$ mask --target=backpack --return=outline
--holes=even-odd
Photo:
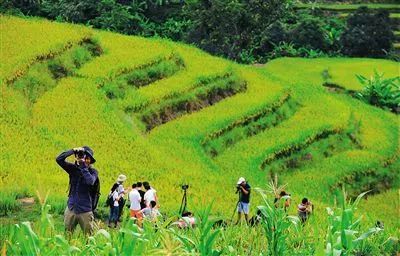
[[[110,207],[114,206],[113,194],[114,190],[113,192],[111,188],[110,191],[111,191],[107,197],[105,205],[105,207]],[[114,187],[115,183],[114,185],[111,187]]]
[[[105,205],[107,207],[112,207],[114,205],[113,194],[114,193],[110,193],[107,197]]]
[[[94,184],[90,186],[89,191],[90,195],[92,199],[92,211],[95,211],[97,207],[99,201],[100,195],[100,181],[98,177],[97,178]]]

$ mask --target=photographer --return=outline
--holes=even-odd
[[[92,234],[93,230],[94,215],[93,212],[97,204],[98,198],[92,193],[93,189],[99,191],[98,171],[91,166],[96,161],[93,156],[93,150],[86,146],[79,148],[75,148],[62,153],[56,158],[56,162],[69,174],[69,188],[68,201],[64,216],[64,222],[66,230],[72,234],[78,223],[85,234]],[[66,162],[66,158],[72,155],[75,155],[75,163]],[[96,189],[92,187],[97,186]]]
[[[285,202],[283,203],[283,207],[284,209],[286,213],[289,207],[290,207],[291,199],[291,194],[287,193],[287,192],[283,190],[275,197],[274,201],[275,207],[276,208],[282,207],[282,202]]]
[[[298,215],[302,223],[305,223],[307,220],[310,214],[312,213],[313,207],[312,203],[306,198],[303,198],[301,204],[298,205]]]
[[[238,215],[238,219],[236,223],[237,225],[241,220],[241,214],[243,213],[245,217],[246,222],[248,225],[248,220],[249,208],[250,198],[251,188],[250,186],[242,176],[238,181],[237,184],[237,192],[235,193],[239,193],[239,199],[237,207]]]

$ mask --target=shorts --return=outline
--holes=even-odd
[[[139,220],[142,220],[143,218],[143,214],[142,216],[141,210],[134,210],[130,209],[130,216],[131,218],[135,218]]]
[[[238,213],[242,213],[247,214],[249,213],[249,203],[239,202],[238,206],[237,210],[238,208]]]

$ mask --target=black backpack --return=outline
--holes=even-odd
[[[95,211],[98,205],[99,200],[100,196],[100,181],[98,177],[97,178],[94,184],[90,186],[89,191],[90,195],[92,199],[92,211]]]
[[[111,189],[110,188],[110,193],[108,195],[105,203],[105,207],[112,207],[114,205],[113,194],[114,191]],[[112,187],[114,187],[115,184],[114,183]]]
[[[113,193],[110,193],[107,198],[106,201],[105,206],[108,207],[109,207],[113,206],[114,202],[113,197]]]

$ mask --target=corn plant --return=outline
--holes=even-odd
[[[292,225],[298,225],[299,221],[297,217],[292,216],[288,216],[283,207],[275,207],[275,205],[269,201],[265,192],[259,189],[256,190],[261,194],[263,201],[263,205],[257,207],[262,213],[261,223],[265,231],[265,234],[267,238],[267,255],[285,255],[287,248],[287,240],[289,229]],[[279,204],[289,198],[283,196],[278,203]]]
[[[209,219],[209,217],[211,210],[211,204],[208,207],[200,211],[197,219],[196,228],[189,228],[186,233],[181,233],[171,228],[171,233],[175,235],[182,243],[184,248],[187,253],[193,253],[198,254],[202,256],[215,255],[220,255],[222,252],[214,248],[214,245],[217,239],[221,232],[220,228],[213,229],[214,222]]]
[[[345,191],[343,191],[343,197],[338,197],[342,207],[338,209],[338,213],[335,214],[334,210],[328,207],[327,209],[328,213],[328,225],[327,240],[325,252],[326,256],[352,255],[353,250],[357,248],[360,244],[370,236],[383,230],[378,227],[373,227],[365,232],[360,234],[360,227],[362,216],[356,218],[355,212],[356,208],[363,196],[367,194],[369,191],[361,193],[355,200],[355,202],[347,201]]]

